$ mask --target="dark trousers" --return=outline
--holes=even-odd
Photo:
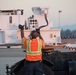
[[[25,64],[25,66],[24,66],[26,70],[25,75],[43,75],[42,64],[42,62],[41,61],[31,62],[26,61]]]
[[[43,69],[42,66],[43,68],[42,63],[43,62],[39,61],[33,62],[25,61],[24,65],[20,70],[18,73],[18,75],[43,75]]]

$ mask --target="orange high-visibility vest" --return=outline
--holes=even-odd
[[[31,61],[35,61],[42,60],[42,50],[41,52],[43,41],[40,39],[35,39],[29,40],[31,39],[25,39],[23,42],[23,43],[26,48],[26,60]]]

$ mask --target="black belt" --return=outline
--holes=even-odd
[[[26,60],[27,63],[32,63],[39,62],[43,62],[40,60],[34,61],[30,61]]]

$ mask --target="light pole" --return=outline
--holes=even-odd
[[[59,29],[60,27],[60,17],[61,19],[60,14],[62,11],[62,10],[57,11],[59,12]]]
[[[17,10],[18,18],[18,26],[20,24],[20,20],[21,10],[19,9]]]

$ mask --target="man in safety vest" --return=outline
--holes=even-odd
[[[26,54],[25,59],[26,61],[25,66],[26,70],[25,75],[43,75],[42,66],[42,47],[44,47],[44,41],[42,37],[39,32],[35,30],[31,32],[30,36],[31,35],[30,37],[32,38],[28,39],[25,37],[24,38],[24,33],[23,26],[19,26],[19,27],[21,30],[21,37],[23,41],[23,44],[26,48]],[[40,38],[37,38],[38,37]]]

